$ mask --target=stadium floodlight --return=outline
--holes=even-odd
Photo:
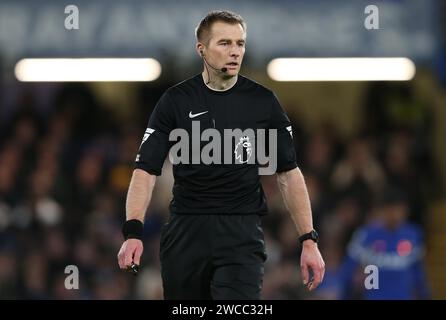
[[[279,58],[271,60],[267,67],[267,72],[270,78],[277,81],[406,81],[411,80],[414,76],[416,71],[415,64],[409,59],[404,57],[384,58],[349,58],[344,57],[340,58]]]
[[[157,60],[150,58],[58,58],[54,59],[50,58],[35,58],[31,59],[23,59],[18,62],[15,67],[15,76],[19,81],[30,82],[85,82],[108,81],[152,81],[157,79],[161,73],[161,65]]]

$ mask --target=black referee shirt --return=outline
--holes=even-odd
[[[164,161],[175,141],[169,141],[169,135],[172,130],[182,128],[192,136],[192,121],[199,121],[200,132],[213,127],[223,134],[223,129],[277,129],[277,172],[286,171],[297,167],[290,122],[272,91],[249,79],[240,75],[235,85],[226,91],[216,91],[205,86],[201,73],[168,89],[160,99],[150,117],[148,125],[136,159],[135,166],[153,175],[160,175]],[[202,164],[182,163],[173,165],[174,182],[173,191],[173,198],[170,204],[170,212],[178,214],[265,214],[267,210],[266,200],[260,182],[258,164],[238,163],[234,160],[231,164],[225,164]],[[201,147],[205,146],[208,142],[201,142]],[[190,142],[188,148],[193,148]]]

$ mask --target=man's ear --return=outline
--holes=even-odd
[[[203,57],[204,48],[203,44],[199,43],[197,43],[196,47],[197,53],[201,56],[199,57]]]

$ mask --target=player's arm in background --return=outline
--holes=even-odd
[[[291,123],[288,117],[280,105],[275,95],[274,95],[271,108],[270,128],[277,130],[277,177],[278,183],[285,205],[289,212],[296,226],[299,236],[309,232],[313,230],[312,214],[310,200],[304,178],[300,170],[297,166],[296,156],[293,139]],[[303,241],[303,248],[301,256],[301,270],[304,283],[310,291],[316,288],[323,280],[325,269],[325,265],[318,248],[317,243],[311,240]],[[315,279],[310,279],[309,268],[312,272]]]
[[[150,117],[148,125],[143,137],[135,162],[135,166],[128,190],[126,202],[126,223],[130,221],[139,226],[143,226],[147,209],[150,203],[157,176],[161,175],[164,162],[170,148],[169,135],[175,124],[173,113],[173,105],[168,90],[160,99]],[[135,237],[129,237],[124,241],[118,254],[118,264],[121,269],[127,269],[133,264],[140,265],[140,261],[143,250],[142,234]]]

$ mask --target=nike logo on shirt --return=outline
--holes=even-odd
[[[191,119],[206,113],[209,111],[205,111],[200,113],[192,114],[192,111],[190,111],[189,115],[189,119],[190,117]]]

